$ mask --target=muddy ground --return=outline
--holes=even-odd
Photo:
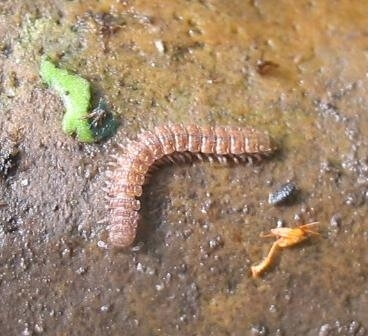
[[[352,335],[368,335],[368,151],[368,2],[356,0],[261,1],[226,0],[136,0],[5,0],[0,2],[0,175],[0,335],[5,335],[278,335]],[[163,168],[154,175],[144,192],[140,231],[134,246],[124,251],[106,249],[105,225],[97,222],[104,217],[104,172],[111,153],[141,128],[148,128],[166,121],[211,124],[251,125],[269,132],[281,149],[271,159],[252,167],[223,167],[206,163]],[[41,83],[38,72],[41,55],[49,55],[61,66],[77,73],[90,81],[93,91],[93,105],[102,97],[120,122],[117,134],[105,142],[89,145],[81,144],[61,132],[61,121],[64,109],[59,97]],[[321,235],[291,249],[284,250],[262,278],[252,279],[249,268],[263,259],[273,240],[259,238],[259,234],[279,225],[294,226],[318,220]],[[268,204],[268,194],[289,179],[297,184],[299,192],[292,203],[278,207]]]

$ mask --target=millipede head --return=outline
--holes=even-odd
[[[245,139],[245,148],[247,153],[252,154],[268,155],[269,154],[276,150],[276,146],[274,142],[267,133],[260,132],[253,129],[251,134],[250,135],[247,131],[244,135]]]

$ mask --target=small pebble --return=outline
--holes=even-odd
[[[35,325],[34,329],[37,334],[40,334],[44,332],[43,326],[39,324],[35,324]]]
[[[104,305],[100,307],[100,311],[103,312],[107,312],[110,308],[110,306],[108,305]]]
[[[339,214],[335,214],[331,217],[330,222],[330,226],[334,229],[339,229],[341,225],[341,216]]]
[[[108,247],[106,243],[103,241],[101,240],[97,242],[97,246],[104,249],[107,249]]]
[[[259,325],[261,326],[253,326],[251,329],[251,335],[254,336],[267,336],[268,334],[267,330],[265,326]]]
[[[276,222],[276,226],[277,228],[281,228],[284,227],[284,221],[282,219],[278,218]]]
[[[349,335],[356,335],[356,334],[358,331],[360,327],[360,323],[356,321],[352,321],[349,325]]]
[[[32,335],[32,333],[27,326],[23,331],[22,334],[22,336],[28,336]]]
[[[269,311],[272,313],[276,313],[277,311],[276,305],[272,304],[271,306],[270,304]]]
[[[321,326],[319,331],[318,336],[328,336],[330,335],[330,331],[332,330],[331,326],[329,324],[325,324]]]
[[[70,257],[71,255],[71,250],[69,248],[65,248],[62,252],[61,255],[62,253],[62,257]]]
[[[158,284],[155,286],[155,287],[157,291],[162,291],[164,289],[165,285],[162,283]]]
[[[141,250],[142,246],[143,248],[144,243],[138,243],[138,244],[132,247],[131,250],[131,251],[136,252],[140,250]],[[107,249],[107,244],[106,247]]]
[[[136,266],[136,270],[139,272],[143,272],[144,270],[143,266],[139,261]]]
[[[154,43],[155,46],[158,51],[163,54],[164,52],[165,54],[165,46],[162,40],[155,40]]]
[[[28,186],[29,182],[29,180],[27,179],[23,179],[23,181],[22,179],[20,183],[21,185],[22,186]]]
[[[77,274],[82,275],[86,273],[87,269],[83,267],[80,267],[76,272]]]

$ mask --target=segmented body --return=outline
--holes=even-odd
[[[295,195],[296,191],[296,186],[294,182],[289,182],[282,185],[276,190],[273,192],[269,194],[269,204],[274,205],[279,205],[285,203],[289,200]]]
[[[139,216],[140,202],[137,198],[142,195],[142,186],[145,182],[147,171],[161,159],[190,154],[202,158],[206,157],[212,160],[216,159],[222,162],[230,159],[235,162],[243,161],[252,156],[258,157],[269,154],[273,149],[269,136],[250,127],[217,126],[213,127],[209,126],[202,127],[194,125],[169,124],[157,127],[152,131],[144,131],[138,135],[136,141],[132,141],[124,148],[121,156],[115,156],[114,169],[108,173],[108,207],[110,212],[109,221],[109,240],[115,246],[126,247],[132,244],[135,238]]]

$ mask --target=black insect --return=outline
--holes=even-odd
[[[268,201],[269,201],[269,204],[273,205],[277,205],[285,203],[291,200],[295,195],[297,190],[296,186],[294,182],[289,182],[282,185],[276,190],[275,191],[270,193]]]

